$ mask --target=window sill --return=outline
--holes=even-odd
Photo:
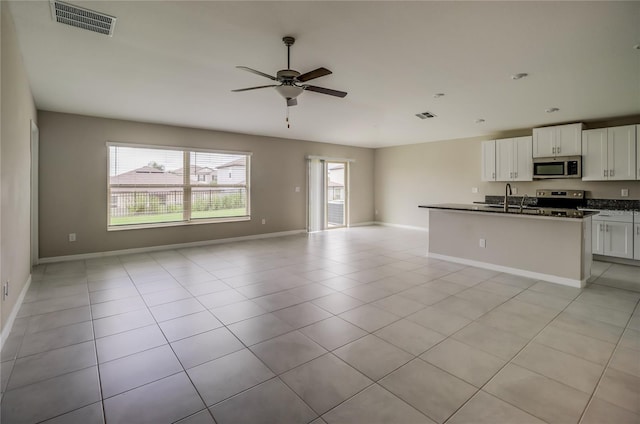
[[[142,229],[162,228],[171,227],[210,224],[250,221],[252,217],[248,216],[243,216],[239,217],[220,218],[210,219],[198,219],[190,221],[182,221],[147,224],[136,224],[112,226],[107,226],[107,232],[116,231],[120,231]]]

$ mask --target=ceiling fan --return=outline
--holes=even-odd
[[[346,92],[305,84],[308,81],[331,74],[331,71],[323,67],[318,68],[309,72],[303,74],[290,68],[290,47],[295,43],[295,38],[290,36],[284,36],[283,41],[287,48],[287,69],[278,71],[275,77],[245,66],[237,66],[237,68],[268,78],[280,84],[275,84],[232,90],[234,92],[239,92],[265,88],[274,87],[277,92],[286,99],[287,106],[293,106],[297,105],[297,97],[305,90],[338,97],[343,98],[348,94]]]

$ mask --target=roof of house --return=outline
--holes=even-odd
[[[191,165],[190,168],[190,174],[192,175],[206,173],[211,173],[215,174],[217,173],[216,169],[215,169],[211,167],[204,167],[195,165]],[[177,174],[182,175],[184,171],[183,172],[184,168],[179,168],[174,171],[171,171]]]
[[[168,172],[149,166],[146,166],[114,176],[110,176],[110,184],[143,185],[178,185],[183,184],[183,176],[172,172]]]
[[[239,158],[235,160],[219,166],[218,165],[217,169],[232,167],[244,167],[246,166],[246,162],[245,158]]]

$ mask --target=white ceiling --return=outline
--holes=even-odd
[[[375,2],[111,1],[69,1],[74,4],[118,17],[113,38],[52,22],[48,1],[23,1],[10,4],[35,101],[39,109],[254,134],[371,147],[389,146],[461,138],[555,123],[600,119],[640,114],[640,51],[632,47],[640,42],[640,2]],[[232,94],[231,89],[270,84],[270,80],[234,68],[240,64],[271,74],[286,67],[286,49],[281,40],[286,34],[298,38],[292,49],[292,68],[303,73],[324,65],[334,73],[309,83],[350,93],[343,99],[305,91],[299,98],[299,105],[290,109],[292,128],[285,127],[285,101],[272,88]],[[414,114],[427,110],[438,115],[434,120],[419,120]],[[530,77],[515,82],[509,76],[523,71]],[[549,106],[561,109],[553,114],[544,113]],[[432,95],[441,92],[447,95],[436,100]],[[480,117],[487,121],[481,125],[474,122]]]

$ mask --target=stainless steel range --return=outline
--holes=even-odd
[[[573,217],[583,217],[583,211],[578,209],[584,207],[586,203],[584,190],[553,190],[541,189],[536,191],[538,214],[546,216]]]

